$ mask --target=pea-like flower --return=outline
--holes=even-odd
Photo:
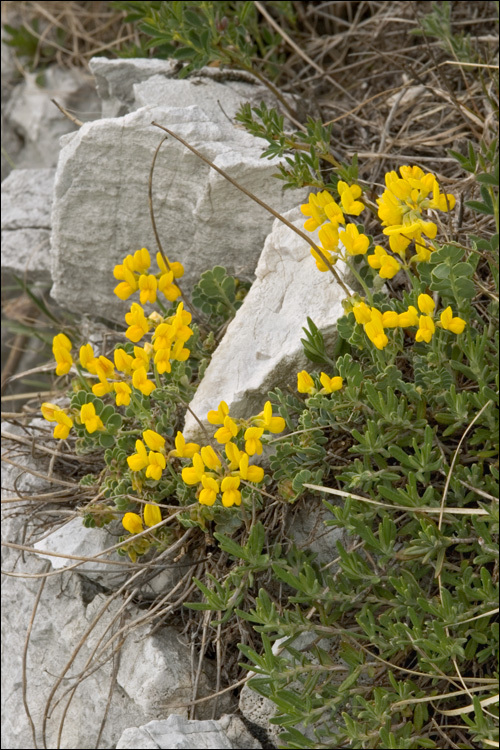
[[[230,416],[226,416],[224,420],[223,426],[216,431],[214,437],[219,443],[224,444],[229,442],[238,435],[239,429],[236,423],[232,420]]]
[[[223,424],[225,418],[229,413],[229,407],[225,401],[221,401],[217,409],[218,410],[212,410],[208,412],[207,417],[208,422],[213,425]]]
[[[85,369],[92,374],[96,374],[96,360],[92,346],[89,343],[80,347],[79,356],[79,361],[81,366]]]
[[[384,331],[381,317],[375,316],[373,313],[379,311],[375,311],[372,307],[372,316],[371,320],[364,325],[364,329],[366,334],[370,340],[375,345],[377,349],[382,350],[388,343],[388,338]]]
[[[148,303],[156,303],[158,284],[156,276],[142,274],[139,278],[138,286],[140,291],[140,301],[141,305]]]
[[[132,379],[133,386],[138,390],[140,390],[144,395],[149,396],[152,391],[156,389],[156,384],[148,380],[146,371],[144,367],[141,367],[134,371]]]
[[[359,232],[355,224],[348,224],[345,229],[340,231],[339,235],[340,241],[345,248],[348,254],[353,256],[365,254],[367,252],[369,245],[369,237]]]
[[[148,465],[146,469],[146,477],[151,478],[157,481],[160,480],[162,473],[166,466],[166,461],[165,456],[161,453],[153,451],[150,451],[148,455]]]
[[[302,393],[312,394],[316,392],[316,389],[314,381],[310,374],[307,371],[303,370],[297,374],[297,390]]]
[[[138,303],[132,303],[130,311],[125,316],[125,320],[129,327],[127,329],[125,335],[134,343],[136,343],[149,331],[150,325],[145,316],[144,311]]]
[[[454,333],[458,335],[462,333],[466,325],[466,321],[459,317],[453,317],[452,309],[449,305],[446,309],[441,312],[440,319],[441,327]]]
[[[143,432],[143,438],[150,450],[155,451],[163,451],[165,444],[165,438],[164,438],[156,432],[150,429]]]
[[[424,294],[420,294],[417,301],[419,310],[423,313],[427,315],[433,315],[435,308],[435,303],[433,299],[430,295]]]
[[[419,327],[415,339],[418,342],[424,341],[424,342],[428,343],[430,342],[435,331],[435,325],[433,320],[431,316],[425,315],[419,316]]]
[[[372,316],[372,312],[369,306],[365,302],[361,301],[359,304],[355,305],[352,309],[356,322],[360,324],[365,324],[371,321]]]
[[[265,404],[262,412],[261,412],[252,420],[257,427],[262,427],[266,432],[270,432],[273,434],[281,433],[286,427],[286,423],[283,417],[279,416],[273,416],[271,402],[268,400]]]
[[[399,327],[412,327],[418,325],[419,317],[417,309],[413,306],[409,306],[409,308],[405,312],[398,314],[398,323]]]
[[[114,363],[117,370],[127,375],[131,375],[134,358],[130,355],[122,348],[119,348],[114,351]]]
[[[304,224],[304,228],[307,231],[312,232],[327,220],[327,217],[325,211],[325,207],[334,200],[330,193],[325,190],[315,194],[310,194],[308,200],[308,204],[302,204],[300,207],[302,214],[309,217]]]
[[[130,469],[135,472],[139,472],[149,464],[148,455],[144,443],[140,440],[136,440],[135,446],[136,450],[136,453],[131,455],[132,456],[127,457],[127,462]]]
[[[86,429],[91,435],[96,431],[105,429],[101,418],[96,413],[94,403],[88,403],[81,406],[80,418]]]
[[[362,190],[360,186],[356,184],[350,186],[346,183],[342,181],[338,181],[337,188],[340,197],[343,210],[346,214],[357,216],[365,209],[365,205],[360,201],[356,200],[362,195]]]
[[[335,376],[331,377],[325,373],[321,371],[320,377],[320,381],[324,391],[327,393],[331,393],[340,390],[343,386],[343,378],[339,376]]]
[[[194,454],[200,452],[200,446],[195,443],[186,443],[182,432],[178,431],[175,440],[175,450],[170,451],[170,455],[180,458],[192,458]]]
[[[127,406],[130,404],[131,396],[131,390],[130,386],[126,383],[122,382],[114,382],[113,387],[116,395],[115,400],[117,406]]]
[[[245,432],[244,436],[245,440],[245,450],[250,457],[256,454],[261,455],[263,448],[260,439],[264,431],[264,428],[253,427],[249,427]]]
[[[144,522],[148,527],[152,527],[161,522],[162,518],[161,513],[161,509],[156,505],[147,503],[144,508]]]
[[[73,425],[73,422],[67,414],[57,406],[48,402],[44,402],[41,406],[42,416],[48,421],[57,423],[54,429],[53,437],[57,439],[65,439],[68,437],[70,430]]]
[[[239,506],[241,503],[241,493],[238,489],[240,482],[240,477],[227,476],[223,479],[221,484],[222,498],[222,504],[226,507],[230,507],[235,504]]]
[[[387,253],[383,247],[377,245],[374,249],[374,254],[368,256],[367,259],[370,266],[374,269],[379,270],[379,276],[382,278],[392,279],[397,274],[401,268],[401,266],[395,258]]]
[[[199,495],[199,500],[200,504],[211,506],[215,503],[219,489],[219,483],[213,478],[207,475],[203,474],[201,478],[202,487],[203,487]]]
[[[61,376],[67,374],[71,368],[73,361],[71,354],[72,344],[69,338],[64,333],[59,333],[53,339],[52,350],[57,364],[56,371],[56,375]]]

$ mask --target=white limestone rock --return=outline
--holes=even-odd
[[[175,628],[166,626],[152,635],[146,622],[148,612],[131,603],[122,611],[122,598],[113,599],[99,592],[98,587],[74,572],[62,570],[55,575],[45,561],[30,553],[2,547],[2,570],[15,573],[16,577],[6,575],[2,585],[2,747],[17,750],[43,746],[41,735],[44,713],[51,690],[76,649],[76,658],[56,693],[47,727],[46,747],[77,748],[95,747],[108,701],[114,666],[111,651],[117,644],[116,639],[104,653],[101,649],[119,627],[134,625],[122,646],[113,692],[101,737],[98,747],[114,748],[123,730],[124,721],[140,726],[172,710],[187,714],[187,709],[180,707],[192,698],[193,689],[190,646],[184,642]],[[33,471],[47,475],[48,458],[35,460],[28,454],[19,456],[18,445],[14,456],[9,441],[3,440],[2,495],[3,509],[2,536],[4,541],[32,546],[40,535],[40,526],[46,518],[35,514],[29,500],[13,503],[20,492],[27,496],[50,491],[51,482],[28,472]],[[33,724],[37,745],[33,743],[32,731],[23,703],[23,651],[36,597],[45,573],[47,577],[33,622],[26,659],[26,698]],[[212,665],[208,663],[200,675],[198,696],[207,695],[213,688]],[[58,741],[59,728],[71,689],[79,682],[79,676],[90,664],[90,673],[80,682],[67,712],[60,745]],[[202,719],[211,715],[211,701],[200,704],[199,713]],[[4,424],[2,432],[25,435],[25,430]],[[10,455],[21,468],[9,464],[4,460]],[[221,711],[230,707],[221,700]]]
[[[1,234],[2,268],[3,272],[10,272],[36,280],[50,281],[50,267],[51,263],[50,246],[51,213],[52,209],[55,169],[14,169],[2,183],[1,210]]]
[[[205,439],[191,410],[206,424],[207,411],[217,408],[222,399],[228,404],[231,414],[237,417],[248,417],[262,410],[268,391],[277,385],[283,387],[288,383],[296,390],[297,372],[310,366],[303,353],[301,340],[308,315],[313,320],[327,340],[332,340],[337,320],[343,315],[342,301],[346,295],[330,273],[319,273],[305,241],[277,219],[266,241],[256,271],[256,279],[216,350],[193,399],[185,419],[184,434],[187,439]],[[298,228],[302,228],[304,220],[298,208],[283,215]],[[342,264],[337,264],[338,273],[343,274]]]
[[[136,748],[138,750],[144,748],[150,749],[179,750],[232,750],[233,746],[217,722],[212,720],[198,721],[191,721],[172,713],[167,720],[149,722],[146,726],[128,728],[124,731],[116,747],[119,750]]]
[[[134,85],[153,77],[172,78],[182,65],[178,61],[140,58],[132,59],[108,59],[104,57],[94,57],[89,62],[90,71],[94,75],[97,92],[102,102],[102,117],[107,118],[121,116],[137,108],[134,99]]]
[[[164,133],[150,124],[154,120],[163,123],[199,149],[216,164],[279,211],[284,212],[297,197],[283,192],[280,182],[271,176],[276,172],[276,160],[261,159],[262,142],[225,121],[214,123],[206,113],[201,105],[182,108],[142,108],[123,117],[87,123],[74,135],[65,139],[57,170],[52,220],[53,280],[52,296],[57,302],[71,311],[111,317],[121,322],[133,299],[123,303],[112,293],[117,281],[113,277],[113,267],[129,253],[144,246],[156,255],[156,245],[149,215],[148,182],[153,155]],[[220,263],[237,275],[251,278],[265,238],[271,227],[270,216],[179,143],[170,138],[164,144],[157,158],[153,188],[153,199],[158,230],[165,251],[171,260],[182,261],[186,272],[181,285],[188,291],[206,269]]]
[[[54,64],[43,71],[42,82],[38,74],[25,72],[23,81],[13,89],[4,111],[6,134],[13,133],[22,141],[19,151],[12,156],[16,168],[44,168],[56,166],[60,148],[59,140],[62,135],[75,131],[79,127],[62,114],[50,99],[55,99],[78,119],[82,121],[89,121],[99,116],[99,101],[90,76],[79,69],[64,70]]]

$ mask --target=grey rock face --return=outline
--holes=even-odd
[[[131,252],[145,246],[155,254],[157,250],[149,215],[148,183],[152,157],[164,133],[151,125],[152,120],[164,123],[201,151],[216,164],[279,211],[285,210],[298,199],[284,194],[278,181],[272,177],[277,162],[260,159],[261,143],[227,122],[214,123],[197,105],[180,109],[144,108],[123,117],[85,124],[76,134],[65,140],[57,169],[54,208],[52,218],[53,274],[54,284],[51,294],[57,302],[71,311],[83,313],[93,310],[98,314],[120,320],[131,304],[119,300],[112,292],[117,283],[113,276],[113,267]],[[224,264],[231,273],[248,277],[252,275],[271,223],[270,216],[180,144],[169,138],[158,155],[153,185],[153,199],[159,235],[168,258],[184,263],[186,273],[181,285],[188,290],[203,271],[217,264]]]
[[[24,561],[18,549],[3,548],[2,569],[15,573],[16,577],[6,575],[2,589],[2,747],[14,750],[35,747],[30,722],[23,707],[23,651],[36,597],[44,576],[48,574],[33,623],[27,652],[25,672],[26,698],[38,746],[42,746],[41,733],[48,699],[59,678],[64,677],[55,693],[46,727],[46,746],[70,749],[95,747],[109,699],[107,716],[98,747],[114,747],[127,722],[139,726],[171,710],[187,714],[186,704],[191,700],[193,691],[190,645],[184,642],[174,627],[164,627],[153,635],[147,622],[148,612],[129,603],[124,611],[121,594],[115,597],[99,593],[98,588],[74,572],[50,570],[47,562],[26,551]],[[1,533],[5,541],[32,546],[40,535],[37,517],[33,517],[33,504],[28,501],[11,504],[19,491],[25,495],[50,491],[50,483],[28,472],[32,470],[47,474],[47,463],[16,455],[15,460],[26,467],[25,471],[4,462],[2,469],[2,501],[6,501]],[[209,664],[201,673],[198,696],[208,695],[213,686]],[[202,718],[211,714],[211,706],[209,700],[198,708]],[[60,746],[57,740],[64,712],[71,699],[62,730]],[[15,433],[15,428],[9,425],[8,432]],[[221,709],[229,707],[222,700]]]
[[[2,270],[38,280],[49,281],[51,260],[50,247],[50,233],[55,169],[20,169],[12,171],[2,184],[1,213]]]
[[[124,731],[116,747],[119,750],[137,748],[144,748],[172,750],[232,750],[233,746],[221,728],[218,722],[212,720],[200,721],[190,721],[172,713],[166,721],[153,721],[139,728],[130,728]]]
[[[209,410],[216,409],[221,400],[226,401],[232,414],[237,417],[251,416],[262,410],[267,392],[277,384],[296,387],[298,370],[308,367],[300,341],[307,316],[311,317],[327,340],[333,336],[337,320],[343,315],[342,300],[346,295],[330,274],[319,272],[304,240],[276,219],[256,269],[256,278],[243,304],[228,327],[225,335],[215,352],[189,408],[204,422]],[[189,411],[186,416],[184,431],[186,438],[203,438],[198,424]],[[284,215],[298,227],[302,227],[303,219],[297,208]]]
[[[3,111],[2,134],[2,143],[7,139],[8,148],[14,147],[7,155],[16,168],[29,168],[36,169],[56,166],[59,153],[59,137],[74,130],[78,127],[62,114],[50,100],[54,98],[78,119],[87,121],[99,116],[99,103],[90,76],[76,69],[64,71],[57,66],[51,66],[44,71],[42,83],[35,73],[26,73],[22,82],[14,86]],[[2,157],[2,177],[6,176],[12,165],[4,162]]]

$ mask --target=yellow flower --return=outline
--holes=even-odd
[[[67,414],[57,406],[48,402],[44,402],[41,406],[42,415],[47,421],[54,422],[58,422],[54,429],[53,437],[59,439],[66,439],[73,424],[73,422]]]
[[[116,369],[125,374],[130,375],[132,370],[133,357],[127,353],[123,348],[119,348],[114,351],[114,361]]]
[[[161,522],[162,518],[160,509],[157,505],[149,504],[144,505],[144,523],[149,527],[154,526]]]
[[[257,427],[261,427],[266,431],[276,434],[281,432],[285,429],[286,425],[284,418],[277,416],[273,416],[271,402],[267,401],[264,406],[264,410],[258,414],[253,420]]]
[[[85,369],[92,374],[96,374],[95,358],[92,346],[89,343],[80,347],[79,356],[80,365]]]
[[[249,427],[245,432],[244,436],[245,440],[245,450],[250,457],[257,453],[259,455],[261,454],[263,449],[260,440],[260,438],[264,432],[263,428],[253,427]]]
[[[134,371],[132,379],[133,386],[137,389],[141,391],[144,395],[149,396],[152,391],[156,389],[156,385],[152,382],[147,379],[147,375],[146,371],[144,367],[140,367],[140,368]]]
[[[388,343],[388,338],[384,332],[383,326],[381,320],[372,314],[372,319],[363,326],[366,334],[379,351],[384,348]]]
[[[130,398],[131,390],[129,385],[125,383],[121,382],[115,382],[113,385],[116,395],[115,401],[117,406],[121,406],[122,405],[127,406],[130,404],[131,396]]]
[[[201,476],[201,481],[203,488],[199,495],[199,500],[200,504],[211,506],[215,503],[219,489],[219,484],[215,479],[205,474]]]
[[[383,247],[377,245],[374,249],[374,254],[367,257],[369,265],[374,269],[379,269],[379,277],[391,279],[397,274],[401,267],[397,260],[388,254]]]
[[[357,323],[364,324],[370,322],[372,318],[372,312],[370,308],[363,301],[353,307],[352,311]]]
[[[205,473],[205,466],[200,453],[195,453],[193,456],[193,466],[182,468],[182,478],[185,483],[189,485],[198,484]]]
[[[68,337],[61,333],[53,337],[53,343],[52,350],[57,364],[56,373],[59,376],[65,375],[70,371],[73,360],[70,352],[72,347],[71,342]]]
[[[132,303],[130,311],[125,316],[125,320],[129,327],[128,328],[125,334],[133,343],[136,343],[149,331],[150,325],[144,314],[144,310],[136,303]]]
[[[95,371],[98,376],[100,380],[105,380],[114,377],[115,373],[113,363],[107,358],[102,355],[95,359],[93,364],[95,368]]]
[[[316,392],[316,388],[313,380],[311,376],[307,371],[303,370],[297,374],[297,390],[302,393],[312,394]]]
[[[151,451],[148,455],[148,465],[146,471],[146,477],[152,478],[157,481],[160,480],[162,473],[166,466],[166,461],[165,457],[162,453]]]
[[[226,507],[230,507],[235,504],[240,506],[241,502],[241,494],[238,488],[240,484],[240,477],[236,477],[228,476],[223,479],[221,484],[222,498],[222,504]]]
[[[330,377],[325,373],[321,371],[320,381],[324,389],[327,393],[331,393],[337,391],[341,389],[343,385],[343,378],[339,376]]]
[[[80,417],[81,421],[84,425],[87,431],[91,434],[98,430],[104,430],[104,426],[100,417],[96,413],[94,403],[88,403],[81,406]]]
[[[114,289],[114,294],[124,301],[137,291],[138,287],[137,281],[132,271],[123,265],[119,265],[114,267],[114,274],[115,278],[123,280]]]
[[[216,470],[221,468],[221,462],[214,450],[211,446],[206,446],[201,448],[200,455],[203,462],[206,467],[210,470]],[[193,464],[196,457],[196,454],[193,458]]]
[[[189,349],[183,347],[183,341],[178,339],[175,343],[171,351],[171,359],[179,361],[186,361],[189,357],[190,353]]]
[[[324,210],[326,215],[328,219],[334,227],[338,228],[338,224],[345,224],[345,218],[343,214],[342,210],[338,204],[332,199],[332,201],[325,205]]]
[[[62,410],[57,410],[54,415],[58,425],[54,428],[53,437],[57,439],[66,439],[72,426],[73,426],[73,422],[69,416]]]
[[[162,451],[165,445],[165,438],[164,438],[156,432],[150,429],[143,432],[143,438],[147,446],[153,451]]]
[[[134,535],[139,533],[143,531],[143,526],[141,518],[138,514],[129,512],[124,515],[122,520],[122,524],[126,531]]]
[[[449,305],[445,310],[443,310],[440,316],[440,320],[442,328],[449,330],[457,335],[462,333],[466,325],[466,321],[459,317],[453,317],[452,309]]]
[[[320,247],[323,253],[324,257],[313,248],[310,249],[311,254],[315,260],[318,270],[322,272],[326,272],[330,269],[326,262],[325,259],[332,265],[336,264],[337,257],[331,254],[328,250],[323,247]]]
[[[200,452],[200,446],[195,443],[186,443],[182,432],[178,431],[175,440],[175,450],[170,451],[170,455],[181,458],[192,458],[194,454]]]
[[[142,274],[139,278],[138,284],[140,292],[140,302],[142,306],[148,302],[153,303],[156,302],[158,283],[155,276]]]
[[[392,328],[399,327],[400,323],[399,322],[399,314],[395,311],[387,311],[382,314],[382,324],[384,328]]]
[[[227,415],[224,420],[224,425],[215,432],[214,437],[219,443],[223,444],[227,443],[232,440],[233,437],[236,437],[239,431],[239,428],[233,420]]]
[[[399,314],[398,319],[398,326],[403,327],[410,327],[418,325],[419,318],[417,309],[413,306],[409,306],[407,311]]]
[[[109,393],[113,390],[113,384],[108,382],[105,378],[99,380],[99,382],[92,386],[92,391],[95,396],[101,397]]]
[[[161,275],[158,284],[158,291],[162,292],[167,299],[172,302],[180,296],[181,292],[178,286],[173,283],[174,273],[171,271]]]
[[[358,216],[363,211],[365,207],[363,203],[356,200],[361,196],[362,192],[361,187],[355,184],[348,186],[344,181],[339,181],[337,185],[337,190],[338,190],[344,212],[350,215]]]
[[[147,372],[149,368],[150,359],[153,352],[153,346],[149,343],[145,343],[143,348],[134,346],[134,355],[135,357],[132,362],[132,370],[136,370],[144,367]]]
[[[319,239],[323,247],[322,249],[326,250],[328,255],[330,253],[335,253],[338,249],[339,236],[338,227],[331,223],[327,223],[319,229],[318,234]]]
[[[340,231],[339,235],[340,241],[346,250],[348,254],[353,256],[365,254],[367,252],[369,245],[369,238],[365,235],[359,232],[357,228],[354,224],[348,224],[344,230]]]
[[[240,461],[241,456],[246,454],[242,451],[232,442],[228,442],[225,446],[225,451],[229,464],[229,470],[232,471],[238,469]]]
[[[134,253],[132,265],[134,267],[131,269],[140,274],[144,273],[150,266],[151,262],[150,255],[146,248],[142,248]]]
[[[423,313],[427,315],[433,315],[435,308],[435,303],[433,299],[429,295],[425,294],[420,294],[417,301],[419,310]]]
[[[171,351],[170,347],[165,349],[160,349],[155,353],[154,362],[159,374],[167,373],[171,373],[171,366],[170,361]]]
[[[137,440],[135,444],[136,453],[128,457],[127,458],[127,463],[131,471],[137,472],[148,466],[149,462],[147,453],[146,448],[144,444],[141,440]]]
[[[419,316],[419,328],[416,334],[415,340],[419,342],[423,341],[429,344],[435,331],[435,325],[432,317],[425,315]]]
[[[207,419],[210,424],[214,425],[223,424],[225,418],[229,413],[229,407],[225,401],[221,401],[218,407],[217,411],[213,410],[209,411],[207,415]]]
[[[170,262],[168,258],[166,259],[169,263],[169,269],[166,265],[160,252],[158,252],[156,256],[157,263],[159,268],[162,274],[166,274],[171,270],[174,278],[181,278],[184,274],[184,268],[180,262]]]
[[[261,482],[264,476],[264,471],[261,467],[253,465],[249,466],[249,458],[248,454],[242,452],[239,461],[239,474],[242,480],[258,483]]]
[[[325,222],[327,218],[325,212],[325,207],[335,199],[325,190],[315,194],[310,194],[308,200],[308,204],[302,204],[300,208],[303,215],[311,217],[304,224],[304,230],[312,232]]]

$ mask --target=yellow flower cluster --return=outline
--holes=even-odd
[[[139,472],[146,468],[146,478],[150,478],[157,481],[160,480],[162,473],[166,466],[165,439],[155,431],[151,430],[147,430],[143,432],[143,441],[137,440],[135,444],[136,453],[127,458],[127,463],[132,472]],[[150,450],[148,454],[144,441]]]
[[[42,415],[48,421],[57,423],[54,429],[53,437],[59,439],[66,439],[74,423],[70,416],[67,414],[67,410],[61,409],[57,406],[48,402],[44,402],[41,406]],[[80,423],[84,425],[88,433],[91,434],[97,430],[103,430],[104,426],[100,417],[96,414],[94,404],[90,403],[82,406],[77,417]]]
[[[215,431],[214,438],[224,446],[225,460],[220,457],[210,445],[202,447],[192,453],[192,465],[182,469],[182,479],[188,485],[198,485],[198,496],[200,504],[213,506],[220,492],[223,506],[228,507],[241,504],[241,493],[239,489],[241,480],[256,483],[261,482],[265,474],[261,467],[249,464],[249,457],[262,454],[262,445],[261,438],[264,432],[279,433],[285,429],[284,418],[273,415],[270,401],[266,402],[263,411],[248,420],[234,419],[229,415],[229,408],[225,401],[221,401],[217,410],[210,410],[207,416],[208,422],[215,426],[222,425]],[[172,451],[173,455],[187,456],[184,449],[179,450],[176,440],[177,452]],[[244,442],[244,450],[240,449],[234,439]],[[239,435],[244,428],[244,435]]]
[[[297,390],[301,393],[305,393],[310,395],[314,395],[318,393],[323,394],[328,394],[340,390],[343,386],[343,378],[339,376],[330,377],[326,373],[321,372],[320,377],[320,381],[322,388],[318,389],[311,375],[307,371],[303,370],[297,374]]]
[[[131,255],[127,255],[121,264],[115,266],[113,273],[116,279],[122,282],[115,287],[114,292],[120,299],[126,300],[138,290],[140,294],[140,301],[143,306],[146,302],[155,303],[157,299],[157,293],[161,292],[171,302],[175,301],[181,294],[180,289],[175,285],[174,280],[183,277],[184,271],[182,264],[178,262],[170,263],[167,258],[168,266],[161,254],[157,252],[156,259],[160,272],[154,275],[147,272],[151,264],[150,254],[145,247]]]
[[[363,325],[366,334],[372,343],[381,350],[390,342],[384,330],[394,328],[405,328],[418,327],[415,338],[417,342],[430,342],[436,329],[436,325],[457,335],[463,332],[466,322],[459,317],[454,317],[450,306],[442,310],[438,324],[434,323],[435,302],[428,294],[420,294],[417,301],[418,309],[411,305],[403,314],[392,311],[382,312],[373,307],[369,307],[365,302],[357,303],[352,309],[356,322]]]
[[[378,200],[378,215],[384,227],[384,234],[388,236],[391,250],[404,258],[406,250],[413,240],[415,244],[417,261],[428,261],[433,248],[427,244],[422,235],[433,240],[437,232],[437,225],[425,217],[424,212],[430,210],[449,211],[456,205],[454,195],[441,193],[436,177],[430,173],[425,173],[419,166],[402,166],[399,171],[400,177],[394,170],[385,175],[386,190]]]
[[[304,215],[309,217],[303,227],[308,231],[313,231],[319,227],[318,237],[321,244],[320,248],[332,266],[338,257],[342,257],[342,246],[348,255],[353,256],[366,254],[369,246],[369,238],[358,230],[355,224],[347,224],[344,229],[339,229],[339,225],[346,225],[345,214],[357,216],[364,210],[365,206],[362,202],[358,200],[362,193],[361,187],[355,184],[351,186],[340,180],[337,186],[341,205],[338,204],[327,190],[309,196],[308,203],[301,205],[301,210]],[[318,269],[323,272],[327,271],[328,267],[321,255],[312,248],[311,253],[315,259]]]

